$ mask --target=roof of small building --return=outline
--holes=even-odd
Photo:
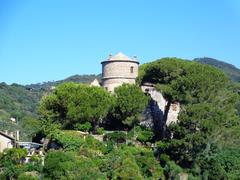
[[[43,144],[41,144],[33,142],[18,142],[16,143],[20,146],[28,149],[33,148],[38,148],[43,146]]]
[[[1,135],[9,139],[14,140],[15,140],[15,138],[11,136],[10,136],[7,134],[1,131],[0,130],[0,135]]]
[[[124,54],[120,52],[118,53],[117,54],[113,56],[109,56],[109,59],[107,60],[122,60],[131,61],[133,60]]]

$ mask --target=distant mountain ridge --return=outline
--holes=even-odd
[[[100,82],[101,76],[101,74],[95,75],[96,74],[91,74],[89,75],[74,75],[67,78],[63,80],[55,81],[51,81],[40,83],[27,85],[25,86],[27,89],[42,90],[48,90],[52,88],[50,87],[56,86],[62,83],[67,82],[85,83],[87,84],[92,82],[94,79],[98,79]]]
[[[232,81],[237,82],[239,83],[240,81],[240,69],[239,69],[233,65],[216,59],[207,57],[202,57],[204,58],[195,58],[194,61],[204,64],[207,64],[215,67],[222,70],[223,71],[230,77]]]

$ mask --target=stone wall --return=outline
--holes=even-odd
[[[138,64],[137,62],[125,61],[104,61],[102,65],[102,75],[104,80],[104,78],[117,77],[122,77],[133,78],[135,79],[138,75]],[[133,67],[133,72],[131,72],[131,67]]]
[[[124,83],[133,84],[135,84],[135,79],[118,78],[117,78],[112,78],[108,79],[105,79],[102,84],[102,86],[108,90],[108,91],[113,92],[116,87],[120,86]]]
[[[113,61],[106,61],[102,62],[102,86],[108,90],[109,91],[113,92],[115,87],[117,87],[123,84],[124,83],[135,84],[135,80],[138,75],[138,62],[132,61],[115,60]]]

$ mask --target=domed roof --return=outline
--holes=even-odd
[[[113,56],[110,56],[108,60],[112,61],[113,60],[121,60],[132,61],[132,59],[120,52],[115,55]]]
[[[123,61],[135,63],[139,64],[139,63],[136,56],[135,56],[132,58],[130,58],[124,54],[120,52],[118,53],[117,54],[113,56],[110,54],[107,60],[102,61],[101,64],[103,64],[113,62],[125,62]]]

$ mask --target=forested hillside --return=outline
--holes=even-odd
[[[42,96],[43,92],[43,91],[28,90],[27,88],[21,85],[16,84],[8,85],[4,83],[0,83],[0,124],[1,122],[0,130],[3,130],[7,128],[11,129],[15,127],[16,126],[11,123],[10,122],[10,118],[13,117],[17,120],[15,121],[21,121],[24,117],[29,116],[36,117],[37,113],[36,108]]]
[[[179,179],[183,177],[190,179],[239,179],[240,175],[240,120],[238,107],[240,103],[239,86],[231,81],[223,72],[216,68],[208,65],[176,58],[165,58],[141,65],[136,85],[126,84],[115,89],[114,95],[102,88],[76,83],[64,83],[58,86],[41,99],[38,119],[29,119],[25,128],[31,130],[31,136],[37,135],[45,138],[45,163],[43,168],[40,157],[36,157],[27,164],[21,163],[21,158],[25,158],[26,153],[19,149],[12,149],[0,155],[1,178],[11,178],[20,179],[44,177],[46,179]],[[161,133],[141,125],[143,111],[151,101],[147,93],[143,93],[139,86],[145,82],[154,84],[155,88],[162,93],[168,102],[167,107],[173,102],[179,102],[182,107],[177,122],[167,126],[165,121],[161,122]],[[163,111],[166,117],[170,111],[168,107]]]
[[[38,139],[44,138],[45,158],[43,167],[41,157],[36,155],[28,164],[22,163],[22,159],[26,158],[28,152],[17,148],[8,150],[0,155],[0,179],[37,179],[41,178],[48,179],[177,179],[183,177],[190,179],[208,179],[212,180],[229,179],[239,179],[240,175],[240,91],[240,85],[230,80],[224,72],[212,66],[177,58],[162,58],[140,66],[139,74],[136,85],[125,84],[116,88],[114,93],[107,92],[104,88],[71,82],[62,83],[50,91],[45,91],[51,87],[51,82],[45,89],[39,86],[22,86],[1,84],[2,112],[3,117],[15,110],[28,114],[23,117],[21,126],[26,136]],[[152,101],[147,92],[142,92],[140,86],[145,83],[152,83],[156,90],[162,93],[167,102],[160,132],[142,125],[143,117],[143,112]],[[169,113],[169,106],[175,102],[180,103],[181,110],[178,117],[178,121],[167,126],[165,120]],[[39,114],[35,116],[34,107],[44,92],[49,92],[39,100]],[[78,76],[72,79],[79,82]],[[33,98],[35,103],[31,102]]]
[[[22,129],[21,125],[26,119],[33,118],[37,118],[37,107],[41,98],[45,93],[50,91],[52,87],[54,87],[62,83],[67,82],[85,83],[89,83],[95,79],[95,78],[100,79],[100,75],[74,75],[63,80],[27,85],[25,86],[16,84],[8,85],[5,83],[0,83],[0,130],[11,129],[9,130],[18,128]],[[10,121],[10,117],[14,117],[18,121],[18,125],[14,124]]]
[[[238,179],[240,176],[240,150],[240,132],[239,134],[240,123],[239,110],[236,109],[240,101],[239,93],[239,87],[228,79],[224,73],[216,68],[194,62],[190,62],[175,58],[165,58],[153,62],[142,65],[140,69],[139,83],[148,82],[152,82],[162,92],[169,102],[174,101],[180,102],[182,111],[181,109],[179,116],[179,122],[175,124],[171,124],[167,129],[166,135],[157,143],[159,155],[162,163],[166,165],[172,161],[183,169],[178,171],[189,172],[193,178],[200,179]],[[173,169],[177,170],[176,165]]]
[[[200,63],[207,64],[213,66],[222,70],[232,79],[232,81],[236,82],[240,82],[240,69],[237,68],[231,64],[221,61],[211,58],[203,57],[205,58],[197,58],[193,60],[196,61]]]
[[[43,94],[48,91],[53,87],[65,82],[87,83],[89,83],[95,79],[95,78],[100,79],[100,75],[75,75],[67,78],[63,80],[57,81],[46,82],[42,83],[27,85],[25,86],[16,84],[8,85],[4,83],[0,83],[0,109],[2,113],[1,112],[0,118],[5,119],[3,115],[5,115],[4,114],[8,116],[10,115],[14,117],[20,118],[25,115],[27,114],[32,115],[36,115],[36,107]]]
[[[101,74],[97,75],[91,74],[93,75],[74,75],[67,78],[63,80],[56,81],[52,81],[40,83],[34,84],[26,85],[26,88],[37,90],[48,90],[52,88],[50,87],[57,86],[59,84],[66,82],[84,83],[89,83],[93,81],[94,79],[98,79],[100,82],[101,76]]]

